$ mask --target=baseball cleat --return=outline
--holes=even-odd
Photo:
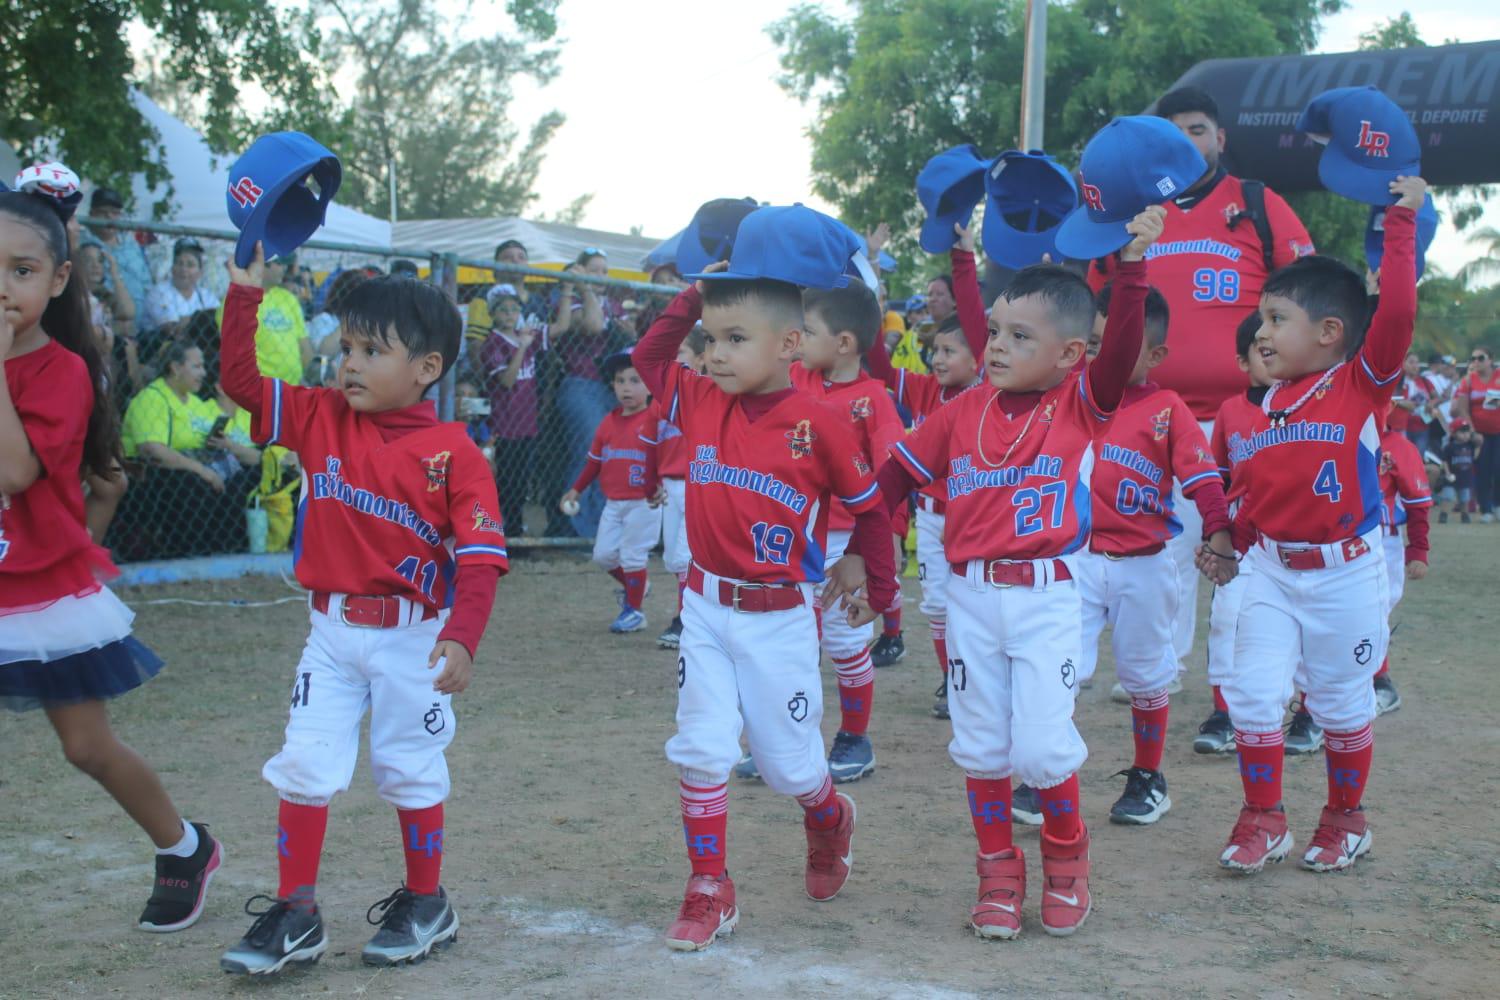
[[[1293,848],[1293,839],[1288,830],[1284,808],[1280,806],[1270,809],[1262,809],[1245,804],[1242,808],[1225,849],[1221,852],[1219,863],[1223,867],[1247,874],[1259,873],[1267,863],[1281,862]]]
[[[243,938],[221,956],[220,967],[224,972],[255,976],[276,974],[290,964],[313,964],[327,951],[328,945],[319,909],[294,907],[287,901],[257,894],[245,903],[245,913],[257,917]],[[258,900],[264,900],[272,904],[267,910],[253,911],[250,906]]]
[[[748,750],[732,770],[735,777],[750,780],[760,779],[761,775],[751,753]]]
[[[871,650],[872,665],[877,668],[882,668],[891,666],[903,659],[906,654],[903,634],[899,632],[893,635],[882,634],[877,640]]]
[[[657,638],[657,646],[662,649],[679,649],[683,626],[680,617],[674,617],[669,627]]]
[[[935,718],[946,720],[950,718],[948,699],[948,686],[946,676],[935,691],[935,699],[932,712]]]
[[[1215,709],[1199,727],[1198,736],[1194,739],[1192,747],[1195,752],[1201,754],[1226,754],[1235,750],[1237,745],[1233,726],[1227,712]]]
[[[1070,843],[1059,842],[1043,831],[1041,839],[1043,886],[1041,909],[1043,929],[1052,936],[1070,936],[1082,925],[1091,912],[1092,902],[1089,887],[1089,832],[1082,827],[1078,838]]]
[[[615,620],[609,627],[610,632],[618,634],[631,633],[643,630],[647,624],[646,616],[640,611],[626,607],[619,614]]]
[[[1285,734],[1284,751],[1285,756],[1298,756],[1314,754],[1324,747],[1324,732],[1313,720],[1309,712],[1304,708],[1300,707],[1293,715]]]
[[[1444,524],[1448,523],[1448,519],[1449,515],[1447,511],[1439,511],[1439,523]]]
[[[155,859],[156,876],[153,891],[138,920],[138,928],[149,932],[166,933],[184,929],[194,924],[202,914],[208,886],[223,861],[222,845],[209,835],[206,824],[193,823],[198,836],[198,846],[193,855],[185,857],[158,854]]]
[[[732,934],[739,916],[735,901],[734,884],[727,873],[719,876],[696,874],[689,877],[684,899],[676,919],[666,931],[665,942],[669,948],[679,951],[697,951],[709,947],[718,937]]]
[[[837,826],[827,830],[814,829],[804,824],[808,845],[805,873],[805,886],[808,896],[815,901],[827,901],[833,899],[845,884],[852,868],[852,842],[856,821],[856,807],[851,797],[844,793],[837,793],[834,799],[841,814]]]
[[[423,961],[435,948],[446,947],[456,941],[460,922],[441,886],[435,894],[416,894],[402,886],[388,896],[372,905],[367,912],[367,921],[380,928],[362,951],[361,958],[365,965],[389,966]]]
[[[1372,835],[1362,809],[1342,810],[1324,806],[1319,824],[1302,859],[1302,868],[1317,872],[1341,871],[1352,867],[1359,857],[1369,852],[1372,845]]]
[[[1377,705],[1377,716],[1396,711],[1401,707],[1402,700],[1392,678],[1388,673],[1374,678],[1373,684]]]
[[[1133,767],[1117,773],[1128,777],[1125,791],[1110,809],[1110,821],[1117,824],[1134,825],[1148,825],[1157,822],[1171,807],[1171,801],[1167,793],[1167,787],[1162,771]]]
[[[844,783],[858,780],[873,771],[876,763],[871,742],[867,736],[853,734],[840,730],[836,735],[828,760],[829,769],[834,783]]]
[[[1013,822],[1031,826],[1040,826],[1042,822],[1041,804],[1039,796],[1035,789],[1023,783],[1017,783],[1013,789],[1011,814]]]
[[[1026,874],[1023,852],[1013,847],[992,858],[977,855],[977,868],[979,883],[977,902],[971,910],[970,926],[979,937],[987,939],[1012,940],[1021,933],[1021,911],[1026,889]]]

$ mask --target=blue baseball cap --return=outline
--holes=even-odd
[[[1425,253],[1435,237],[1439,222],[1439,216],[1432,196],[1429,192],[1417,214],[1416,223],[1416,276],[1421,277],[1425,266]],[[1365,253],[1369,270],[1378,272],[1383,258],[1384,244],[1384,222],[1387,206],[1374,206],[1371,210],[1365,236]]]
[[[788,206],[763,206],[745,216],[735,237],[728,270],[724,272],[684,274],[686,279],[707,281],[771,279],[809,288],[829,289],[847,287],[854,258],[865,254],[864,241],[847,226],[833,218],[800,204]]]
[[[1062,222],[1078,204],[1077,187],[1070,173],[1055,160],[1040,150],[1007,150],[993,160],[984,177],[988,196],[982,236],[985,253],[992,260],[1008,268],[1018,269],[1039,262],[1044,254],[1060,257],[1055,245],[1056,233]]]
[[[1415,176],[1420,174],[1420,141],[1405,111],[1376,87],[1339,87],[1316,96],[1303,111],[1295,128],[1326,144],[1319,162],[1319,178],[1327,189],[1337,194],[1373,205],[1390,205],[1399,199],[1389,191],[1389,184],[1399,175]]]
[[[737,232],[742,221],[760,206],[754,198],[746,197],[740,199],[722,198],[709,201],[699,207],[689,224],[680,235],[676,251],[676,263],[680,273],[700,272],[710,264],[731,258]]]
[[[906,312],[911,312],[920,310],[926,308],[928,303],[925,295],[918,293],[912,295],[906,300],[904,308]]]
[[[922,249],[930,253],[944,253],[956,244],[954,224],[968,225],[975,207],[984,196],[984,176],[988,163],[973,144],[963,144],[941,152],[927,162],[917,176],[917,196],[926,214],[921,228],[919,242]]]
[[[306,134],[288,131],[261,136],[231,165],[225,202],[230,220],[241,232],[235,248],[235,264],[244,268],[253,260],[255,242],[262,241],[266,260],[292,252],[300,246],[325,222],[326,212],[341,182],[341,163],[333,153]],[[317,182],[317,193],[306,184],[309,178]]]
[[[1056,248],[1069,259],[1088,260],[1104,257],[1122,248],[1132,239],[1125,225],[1146,208],[1179,196],[1208,171],[1207,164],[1192,142],[1171,122],[1154,116],[1127,116],[1114,119],[1091,137],[1082,154],[1079,171],[1080,203],[1056,231]]]

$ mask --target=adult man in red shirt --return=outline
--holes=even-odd
[[[1284,200],[1260,183],[1231,176],[1220,162],[1226,139],[1215,100],[1199,87],[1183,87],[1165,94],[1157,103],[1156,114],[1177,125],[1201,152],[1209,168],[1202,178],[1166,206],[1167,218],[1163,236],[1148,250],[1152,282],[1168,300],[1172,322],[1172,353],[1152,374],[1156,383],[1181,395],[1208,436],[1220,404],[1245,390],[1245,376],[1235,356],[1235,329],[1243,318],[1258,307],[1262,286],[1271,272],[1315,250],[1305,228]],[[1174,511],[1183,523],[1183,531],[1169,546],[1178,566],[1179,601],[1174,631],[1173,653],[1181,662],[1191,650],[1197,614],[1197,572],[1193,564],[1193,548],[1202,533],[1196,509],[1178,490],[1174,491]],[[1090,284],[1096,291],[1111,279],[1118,261],[1109,257],[1090,267]]]
[[[1487,347],[1476,347],[1471,353],[1468,371],[1454,392],[1452,414],[1455,419],[1467,419],[1483,439],[1476,464],[1475,492],[1481,511],[1481,520],[1486,523],[1494,522],[1494,509],[1500,489],[1500,370],[1495,366],[1492,352]]]

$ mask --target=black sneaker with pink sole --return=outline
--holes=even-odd
[[[189,858],[157,854],[155,884],[152,894],[139,918],[138,927],[148,932],[167,933],[184,929],[194,924],[202,914],[208,885],[222,863],[223,851],[221,844],[209,834],[207,824],[193,823],[199,838],[198,849]]]

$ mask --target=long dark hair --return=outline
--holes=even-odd
[[[120,454],[120,443],[118,421],[106,387],[105,365],[94,338],[88,295],[81,269],[75,264],[62,293],[48,302],[41,320],[42,328],[49,337],[84,360],[93,394],[93,401],[83,448],[83,469],[97,475],[112,479]],[[71,260],[66,229],[53,200],[39,195],[17,192],[0,192],[0,212],[36,229],[45,238],[57,267]]]

